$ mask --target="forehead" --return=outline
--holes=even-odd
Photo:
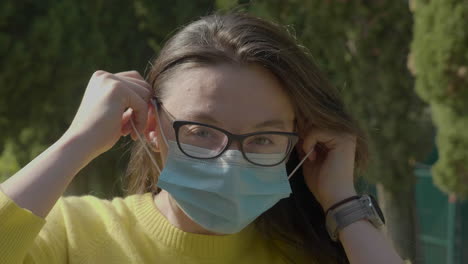
[[[167,109],[178,119],[191,119],[201,113],[209,114],[217,120],[219,124],[215,124],[233,132],[241,130],[245,131],[259,123],[274,119],[292,123],[294,116],[292,103],[280,81],[271,73],[262,67],[255,65],[239,65],[223,64],[219,65],[194,67],[185,69],[178,72],[165,84],[166,91],[163,101]]]

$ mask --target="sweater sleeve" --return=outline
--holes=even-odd
[[[13,264],[27,263],[30,264],[56,264],[67,263],[67,244],[66,234],[60,209],[61,205],[61,198],[50,212],[46,219],[37,216],[30,211],[26,209],[19,207],[13,200],[0,190],[0,263]]]

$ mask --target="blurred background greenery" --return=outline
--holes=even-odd
[[[362,1],[340,0],[170,0],[85,0],[81,1],[63,0],[24,1],[2,0],[0,7],[0,183],[13,174],[58,139],[72,121],[91,74],[98,69],[114,72],[136,69],[144,75],[150,60],[156,56],[167,38],[180,26],[217,10],[240,9],[286,26],[311,53],[320,67],[343,94],[349,108],[367,131],[371,148],[370,168],[362,175],[368,189],[376,190],[388,221],[387,231],[401,254],[417,263],[468,263],[467,253],[461,249],[468,246],[468,206],[459,199],[468,196],[468,0],[422,0],[400,1],[384,0]],[[76,195],[87,193],[106,198],[123,195],[122,180],[128,159],[129,141],[123,138],[113,149],[97,158],[78,174],[66,193]],[[440,229],[442,233],[432,234],[434,229]]]

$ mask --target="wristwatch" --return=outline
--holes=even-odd
[[[376,228],[380,228],[386,223],[382,212],[375,198],[370,195],[361,195],[359,196],[354,196],[344,200],[334,205],[327,210],[326,215],[326,227],[330,237],[334,242],[338,241],[338,232],[347,226],[357,221],[365,219],[372,223]]]

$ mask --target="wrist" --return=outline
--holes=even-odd
[[[71,155],[74,157],[70,157],[76,162],[80,164],[79,169],[85,166],[95,158],[98,157],[97,156],[91,143],[86,137],[78,135],[72,135],[67,132],[53,145],[56,145],[57,149],[65,155]]]
[[[327,210],[325,214],[327,230],[331,239],[338,242],[340,233],[346,227],[356,222],[366,220],[368,221],[377,228],[381,228],[385,223],[385,219],[381,210],[375,198],[370,195],[361,195],[357,196],[354,196],[337,203]]]
[[[348,189],[336,191],[328,195],[324,195],[322,199],[318,200],[321,205],[324,212],[325,212],[331,207],[335,204],[340,202],[350,197],[358,195],[355,189],[354,188],[350,188]]]

